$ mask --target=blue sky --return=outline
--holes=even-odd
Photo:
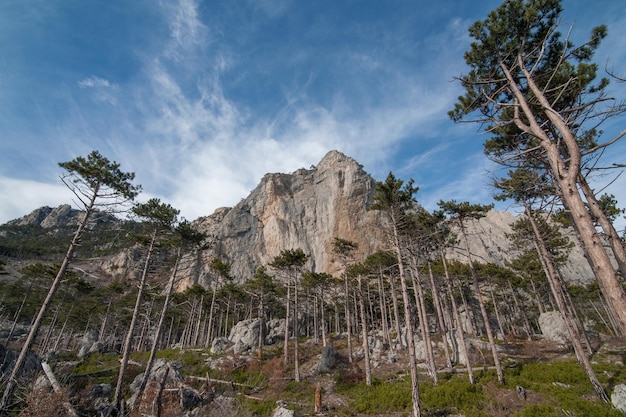
[[[232,206],[248,195],[266,172],[289,172],[316,164],[330,149],[337,149],[357,160],[379,181],[390,171],[402,179],[414,178],[420,190],[416,198],[431,210],[439,199],[490,203],[489,171],[493,169],[482,152],[483,136],[478,125],[456,125],[446,116],[462,89],[452,78],[467,71],[462,57],[470,42],[466,29],[499,5],[499,1],[346,0],[318,1],[275,0],[106,0],[2,0],[0,8],[0,224],[23,215],[40,206],[70,203],[73,198],[59,179],[59,163],[96,150],[136,174],[136,182],[143,185],[142,201],[155,196],[181,210],[187,220],[212,213],[216,207]],[[606,22],[610,31],[595,59],[622,74],[626,73],[626,18],[621,0],[564,0],[563,33],[574,22],[573,38],[585,39],[593,26]],[[626,163],[626,144],[620,143],[605,154],[605,162]],[[609,189],[626,206],[626,180],[620,177]],[[606,126],[607,136],[625,128],[623,117]],[[611,90],[617,97],[626,98],[626,84],[613,84]],[[610,181],[609,176],[596,179],[597,189]]]

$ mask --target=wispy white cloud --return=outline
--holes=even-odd
[[[170,32],[170,39],[164,51],[164,56],[176,62],[183,63],[191,58],[190,53],[194,51],[198,47],[202,48],[208,40],[209,33],[208,28],[201,22],[198,10],[198,3],[194,0],[178,0],[171,5],[165,4],[166,13],[171,14],[172,17],[169,24]]]
[[[97,88],[102,87],[107,88],[112,86],[109,80],[95,76],[91,76],[78,81],[79,88]]]

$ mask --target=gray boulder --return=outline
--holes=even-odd
[[[234,344],[234,353],[238,354],[249,350],[257,346],[259,341],[259,332],[262,331],[263,337],[267,333],[265,323],[261,323],[260,319],[250,319],[241,321],[232,328],[228,339]]]
[[[315,367],[318,372],[326,372],[331,370],[337,363],[339,355],[337,350],[331,346],[323,346],[322,353],[320,359]]]
[[[279,340],[284,340],[285,334],[285,318],[279,319],[273,319],[266,322],[267,329],[267,333],[265,339],[265,343],[269,345],[276,343]]]
[[[98,332],[94,330],[90,330],[85,333],[81,338],[78,343],[78,353],[77,355],[80,359],[89,353],[100,351],[101,345],[93,346],[98,343]]]
[[[614,407],[626,414],[626,385],[622,384],[617,384],[614,389],[611,395],[611,402]]]
[[[224,337],[218,337],[214,339],[213,339],[210,352],[212,353],[210,354],[220,354],[225,352],[232,344],[230,340],[228,338]]]
[[[272,417],[296,417],[296,415],[295,411],[287,409],[282,406],[278,406],[275,410],[271,416]]]
[[[148,378],[147,383],[156,382],[160,384],[164,382],[167,387],[168,386],[173,386],[177,387],[183,382],[183,377],[178,366],[174,366],[174,364],[163,359],[156,359],[153,365]],[[126,402],[132,409],[137,399],[137,394],[144,376],[144,373],[141,374],[137,375],[129,387],[132,393],[131,398]],[[164,378],[167,371],[167,379],[164,381]]]
[[[552,311],[550,312],[545,312],[540,315],[538,320],[541,331],[546,340],[563,345],[568,344],[571,340],[564,320],[560,312]]]

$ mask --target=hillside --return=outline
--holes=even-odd
[[[332,150],[316,166],[286,174],[266,174],[251,193],[233,208],[222,208],[192,224],[210,237],[201,250],[188,251],[177,264],[171,236],[164,235],[148,263],[141,236],[147,233],[146,225],[101,213],[94,217],[40,333],[30,368],[22,385],[25,399],[14,407],[25,415],[52,415],[61,397],[82,415],[95,415],[109,410],[121,346],[128,329],[141,273],[146,270],[148,285],[132,343],[133,351],[124,396],[131,407],[133,398],[152,343],[158,343],[158,364],[150,375],[148,388],[130,415],[158,415],[154,404],[164,407],[161,415],[271,415],[278,402],[299,415],[390,415],[406,413],[410,408],[407,362],[407,333],[402,316],[397,262],[382,255],[362,273],[364,289],[357,288],[356,281],[343,282],[344,263],[333,251],[333,239],[339,237],[358,244],[350,262],[360,262],[378,251],[389,250],[388,222],[379,211],[369,210],[375,196],[375,181],[355,160]],[[439,259],[412,267],[411,303],[418,301],[417,282],[425,287],[423,330],[415,330],[424,410],[434,416],[619,415],[597,398],[574,354],[562,321],[554,312],[554,301],[540,270],[536,283],[506,267],[519,254],[507,237],[516,218],[509,213],[494,211],[467,226],[468,240],[481,280],[481,297],[487,304],[490,325],[495,329],[498,354],[505,368],[505,385],[497,383],[476,295],[472,292],[464,247],[448,247],[445,266]],[[55,208],[43,207],[0,227],[0,362],[5,375],[50,284],[81,213],[65,205]],[[615,337],[593,277],[578,245],[574,247],[559,271],[566,280],[589,341],[588,350],[603,388],[612,393],[626,381],[624,339]],[[288,286],[300,299],[295,320],[285,329],[285,314],[295,301],[287,296],[288,277],[268,265],[286,250],[299,248],[307,255],[299,287]],[[164,305],[166,284],[176,264],[176,293],[170,302],[161,336],[155,341],[156,325]],[[44,377],[31,386],[43,360],[52,365],[64,389],[52,394]],[[262,297],[254,284],[259,266],[264,266],[275,285]],[[459,346],[459,331],[452,314],[452,301],[457,304],[469,350],[466,355]],[[218,276],[213,266],[216,259],[228,266],[227,276]],[[371,364],[374,385],[365,386],[366,362]],[[426,345],[432,345],[432,359],[440,382],[435,383]],[[455,283],[451,299],[445,285],[448,272]],[[468,364],[476,375],[475,385],[467,381]],[[322,395],[320,410],[314,410],[317,387]],[[413,305],[411,321],[423,323]],[[285,338],[288,342],[288,358],[282,357]],[[262,341],[262,355],[258,358],[258,341]]]

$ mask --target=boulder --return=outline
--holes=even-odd
[[[285,318],[279,319],[273,319],[266,322],[267,329],[267,333],[265,339],[265,343],[269,345],[276,343],[279,340],[284,340],[285,334]]]
[[[331,346],[323,346],[322,353],[320,359],[315,367],[318,372],[326,372],[331,370],[337,363],[339,355],[337,350]]]
[[[213,339],[210,352],[212,353],[210,354],[220,354],[225,352],[232,344],[230,340],[228,338],[224,337],[218,337]]]
[[[611,395],[611,402],[614,407],[626,414],[626,384],[617,384],[614,389]]]
[[[180,371],[179,366],[175,366],[174,364],[163,359],[156,359],[151,370],[147,381],[147,385],[154,383],[160,384],[165,382],[165,386],[178,387],[183,383],[183,377]],[[131,410],[137,400],[137,394],[144,376],[144,373],[137,375],[129,387],[132,394],[130,398],[127,402]],[[166,373],[167,371],[167,378],[164,382]],[[146,395],[146,391],[144,391],[144,395]]]
[[[267,334],[265,323],[263,323],[258,319],[247,319],[239,322],[232,328],[228,339],[234,344],[234,353],[238,354],[249,350],[257,346],[259,341],[259,333],[261,330],[263,335]]]
[[[538,320],[541,331],[545,339],[549,341],[563,345],[568,344],[571,340],[564,320],[560,312],[553,311],[549,312],[545,312],[540,315]]]
[[[296,415],[295,411],[291,410],[288,409],[282,406],[278,406],[272,414],[271,417],[296,417]]]
[[[79,341],[77,346],[78,348],[78,353],[77,355],[80,359],[89,353],[96,352],[99,350],[99,346],[94,348],[94,344],[98,343],[98,332],[94,330],[89,330],[83,335]]]

